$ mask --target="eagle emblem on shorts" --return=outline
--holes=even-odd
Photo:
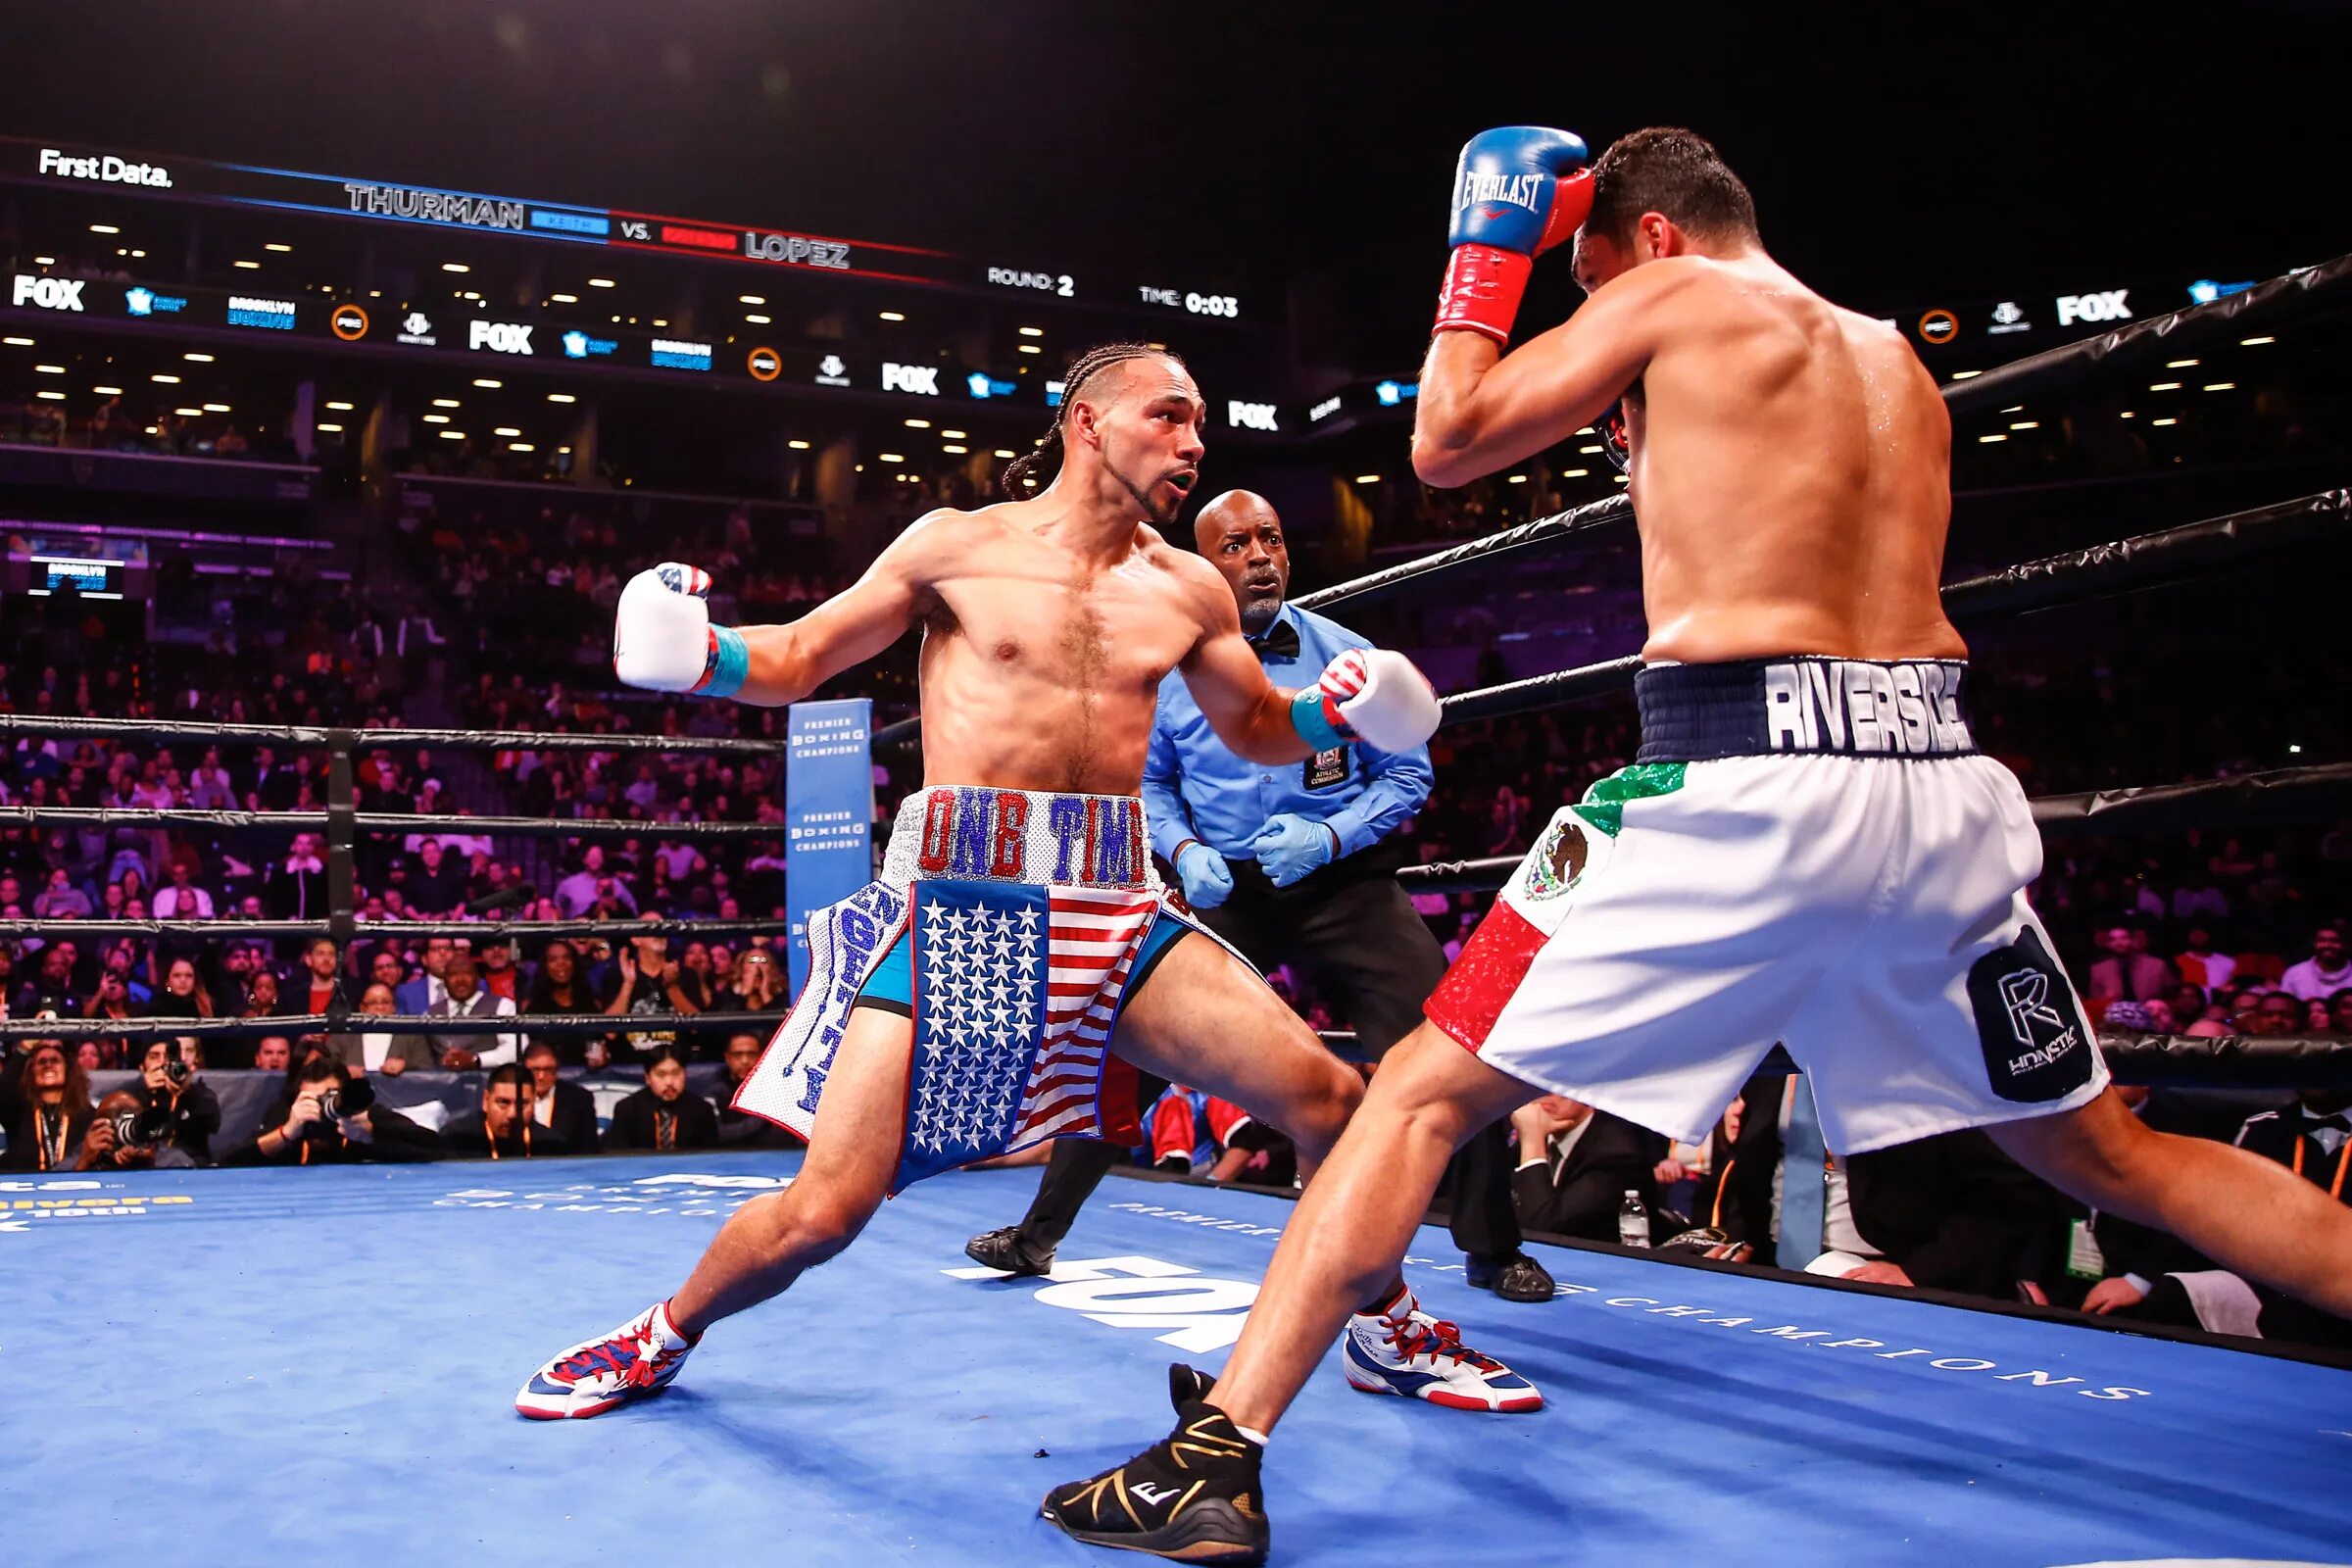
[[[1562,819],[1551,828],[1529,858],[1525,890],[1530,898],[1543,899],[1560,896],[1571,889],[1589,861],[1592,848],[1581,824],[1565,812]]]

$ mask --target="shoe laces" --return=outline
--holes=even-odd
[[[1459,1326],[1451,1321],[1409,1315],[1390,1320],[1387,1343],[1407,1359],[1425,1354],[1432,1358],[1446,1357],[1483,1372],[1498,1365],[1490,1357],[1467,1347],[1461,1342]]]

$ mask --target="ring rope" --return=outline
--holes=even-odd
[[[368,751],[400,747],[464,747],[480,749],[662,753],[697,752],[765,758],[784,754],[789,743],[781,739],[418,728],[343,729],[334,727],[235,724],[176,720],[0,714],[0,734],[74,738],[135,738],[164,743],[180,742],[325,746],[346,740],[355,750]]]

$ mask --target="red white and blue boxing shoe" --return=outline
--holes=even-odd
[[[585,1418],[660,1391],[673,1381],[696,1342],[678,1331],[669,1318],[666,1301],[655,1305],[610,1334],[577,1345],[545,1364],[516,1395],[515,1407],[520,1414],[533,1419]]]
[[[1402,1287],[1379,1311],[1354,1313],[1342,1340],[1346,1380],[1358,1391],[1419,1398],[1446,1407],[1493,1412],[1522,1412],[1542,1409],[1544,1398],[1531,1383],[1494,1358],[1462,1345],[1458,1326],[1421,1311],[1409,1287]]]

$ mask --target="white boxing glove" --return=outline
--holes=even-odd
[[[1424,745],[1442,721],[1442,707],[1434,689],[1409,659],[1394,651],[1374,649],[1346,651],[1328,663],[1316,686],[1299,690],[1293,699],[1293,724],[1304,739],[1321,751],[1359,739],[1384,752],[1407,752]]]
[[[710,581],[708,573],[684,564],[666,563],[634,575],[621,591],[616,608],[612,658],[615,673],[624,684],[643,689],[669,692],[704,691],[724,696],[742,681],[740,671],[725,693],[706,683],[706,676],[717,674],[716,642],[706,600]],[[727,631],[739,648],[740,636]]]

